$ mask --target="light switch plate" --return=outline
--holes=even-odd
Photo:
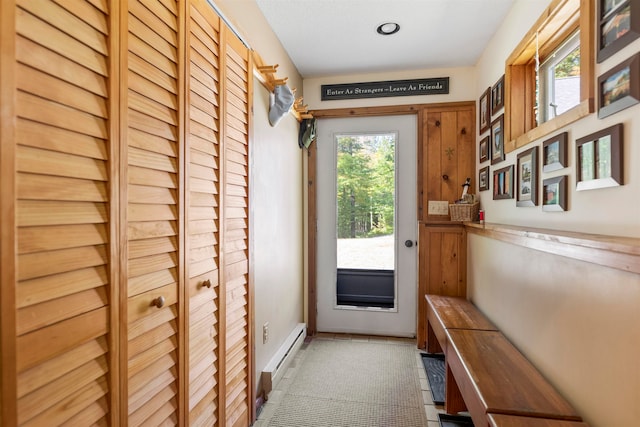
[[[449,215],[449,205],[448,201],[433,201],[431,199],[428,203],[428,215]]]

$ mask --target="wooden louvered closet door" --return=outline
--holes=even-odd
[[[111,69],[109,59],[110,16],[106,1],[83,1],[17,0],[15,12],[15,35],[3,32],[3,37],[15,37],[15,161],[17,186],[15,200],[17,266],[15,289],[16,331],[11,331],[3,324],[3,334],[16,333],[15,350],[16,372],[4,371],[3,381],[16,381],[17,425],[42,426],[107,424],[110,415],[109,382],[115,378],[112,368],[115,355],[109,336],[109,321],[114,302],[112,295],[115,286],[109,265],[113,225],[110,219],[115,184],[109,182],[113,148],[109,142],[112,106],[108,100]],[[12,3],[3,4],[5,12],[13,7]],[[9,418],[3,421],[9,426],[15,422]],[[3,262],[3,268],[12,268],[11,264]],[[11,193],[4,193],[2,198],[13,197]],[[3,54],[3,61],[11,59]],[[3,282],[2,287],[13,285]]]
[[[223,23],[206,0],[1,0],[0,5],[2,127],[0,194],[1,267],[0,308],[0,425],[38,426],[142,425],[249,426],[252,418],[251,303],[248,256],[248,156],[252,66],[249,51]]]
[[[248,100],[252,98],[251,89],[249,50],[238,39],[230,35],[226,40],[225,47],[224,110],[223,153],[224,169],[222,268],[225,291],[225,333],[226,426],[245,426],[250,423],[251,411],[249,405],[253,376],[249,360],[251,336],[252,332],[248,253],[248,154],[250,110]]]
[[[126,180],[126,209],[125,215],[126,268],[122,269],[126,277],[127,310],[126,315],[126,386],[122,388],[126,395],[128,426],[176,424],[179,418],[180,344],[181,340],[178,298],[180,284],[180,219],[182,207],[180,203],[180,150],[179,92],[178,5],[175,0],[152,1],[146,0],[130,0],[128,4],[127,67],[126,166],[121,174]]]
[[[216,426],[219,419],[218,402],[218,387],[220,375],[218,365],[220,348],[219,319],[220,312],[219,285],[219,214],[220,198],[219,139],[220,135],[219,56],[220,25],[219,18],[204,0],[199,0],[191,2],[188,37],[188,81],[189,93],[187,126],[188,130],[187,167],[187,224],[188,276],[187,280],[188,316],[188,359],[189,373],[188,396],[189,426]]]

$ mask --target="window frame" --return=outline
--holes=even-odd
[[[571,123],[594,112],[595,86],[594,70],[595,14],[594,2],[590,0],[553,0],[547,8],[507,59],[505,73],[505,152],[508,153],[546,136]],[[570,35],[580,29],[581,58],[580,63],[580,103],[575,107],[552,119],[536,125],[535,112],[536,92],[536,50],[540,58],[546,57],[559,47]]]

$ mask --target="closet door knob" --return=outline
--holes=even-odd
[[[157,308],[161,308],[163,307],[165,303],[165,299],[163,296],[159,296],[152,301],[151,305],[157,307]]]
[[[211,288],[212,286],[212,285],[209,279],[205,280],[202,284],[202,287]]]

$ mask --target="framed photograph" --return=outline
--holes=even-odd
[[[623,124],[618,124],[576,140],[576,191],[587,190],[623,185]]]
[[[606,117],[640,102],[640,52],[610,70],[598,78],[598,118]]]
[[[492,143],[491,150],[491,164],[495,164],[504,160],[505,159],[504,142],[504,126],[503,124],[504,114],[502,114],[491,123],[491,132],[490,134]]]
[[[515,166],[512,165],[493,171],[493,200],[508,199],[513,199],[513,175],[514,167]]]
[[[479,185],[479,191],[484,191],[489,190],[489,166],[487,166],[479,170],[479,175],[478,179]]]
[[[640,0],[598,0],[598,45],[597,62],[600,63],[614,54],[640,36]]]
[[[561,169],[567,166],[567,146],[568,134],[566,131],[543,142],[542,162],[543,166],[543,172],[549,172]]]
[[[482,163],[488,160],[489,160],[490,156],[491,146],[491,137],[489,136],[484,137],[479,143],[479,162]]]
[[[537,146],[518,154],[517,159],[517,182],[516,205],[520,207],[538,206],[538,189],[537,185],[538,173],[538,148]]]
[[[490,108],[491,94],[491,88],[487,88],[487,89],[481,96],[479,100],[479,133],[481,134],[488,130],[491,116]]]
[[[503,74],[502,77],[492,86],[491,91],[491,113],[494,114],[500,109],[504,106],[504,80],[505,76]]]
[[[543,180],[543,187],[542,194],[543,192],[542,211],[552,212],[567,211],[567,183],[568,177],[566,175]]]

